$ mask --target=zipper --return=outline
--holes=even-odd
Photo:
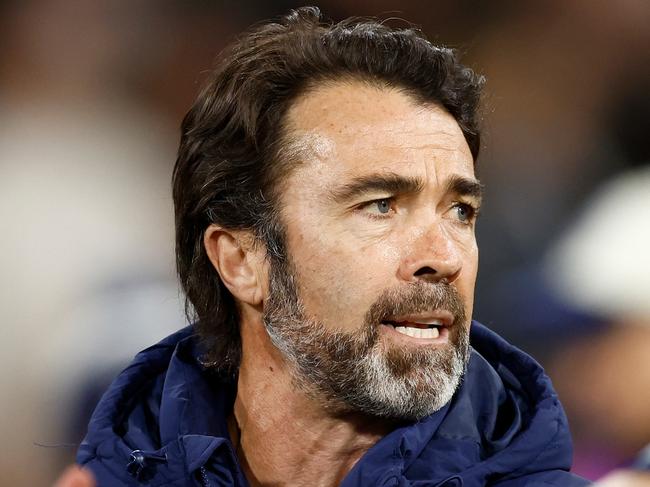
[[[202,486],[203,487],[211,487],[210,481],[209,481],[205,467],[200,467],[199,471],[200,475],[200,479]]]

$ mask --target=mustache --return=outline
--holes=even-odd
[[[452,325],[463,324],[466,319],[466,313],[463,301],[456,288],[444,282],[436,283],[415,282],[398,288],[390,288],[384,291],[371,306],[367,312],[365,318],[366,324],[370,326],[376,325],[395,316],[413,314],[436,310],[445,310],[451,313],[453,317]]]

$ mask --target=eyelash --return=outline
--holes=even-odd
[[[459,223],[466,225],[470,225],[477,219],[479,212],[479,208],[469,203],[461,202],[454,202],[452,208],[458,209],[463,208],[467,213],[467,220],[463,221],[459,220]],[[357,211],[361,211],[364,209],[383,201],[390,202],[391,210],[395,200],[393,197],[387,197],[385,198],[381,198],[369,201],[362,204],[357,207]],[[367,213],[367,217],[377,220],[384,220],[391,217],[390,210],[387,214]]]
[[[385,198],[381,198],[369,201],[362,204],[357,207],[357,211],[363,211],[364,209],[383,201],[389,202],[390,206],[389,212],[385,214],[371,213],[366,214],[369,218],[377,220],[384,220],[391,217],[390,209],[391,211],[395,201],[395,198],[391,197],[387,197]]]
[[[459,220],[461,224],[467,225],[471,225],[475,221],[478,216],[479,212],[479,208],[471,204],[463,202],[456,202],[452,207],[458,209],[462,208],[466,210],[468,214],[466,221],[461,221]]]

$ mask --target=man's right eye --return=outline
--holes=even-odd
[[[361,205],[359,209],[367,213],[374,218],[384,218],[390,214],[394,210],[393,206],[394,200],[391,198],[383,198],[371,201],[370,201]]]

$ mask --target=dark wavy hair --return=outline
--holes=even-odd
[[[393,29],[375,19],[348,19],[338,23],[324,22],[317,7],[304,7],[290,12],[276,22],[263,24],[246,33],[223,52],[212,75],[183,121],[179,151],[173,175],[173,194],[175,210],[177,269],[186,298],[186,312],[209,351],[209,357],[218,368],[235,371],[242,355],[236,303],[208,259],[203,242],[204,232],[212,222],[228,229],[251,231],[257,242],[265,246],[270,259],[284,259],[282,228],[277,216],[278,185],[296,163],[282,151],[288,142],[283,125],[288,108],[296,98],[322,82],[353,79],[400,89],[422,103],[434,103],[445,108],[457,120],[476,162],[480,144],[478,108],[483,79],[459,62],[454,50],[434,46],[415,28]]]

